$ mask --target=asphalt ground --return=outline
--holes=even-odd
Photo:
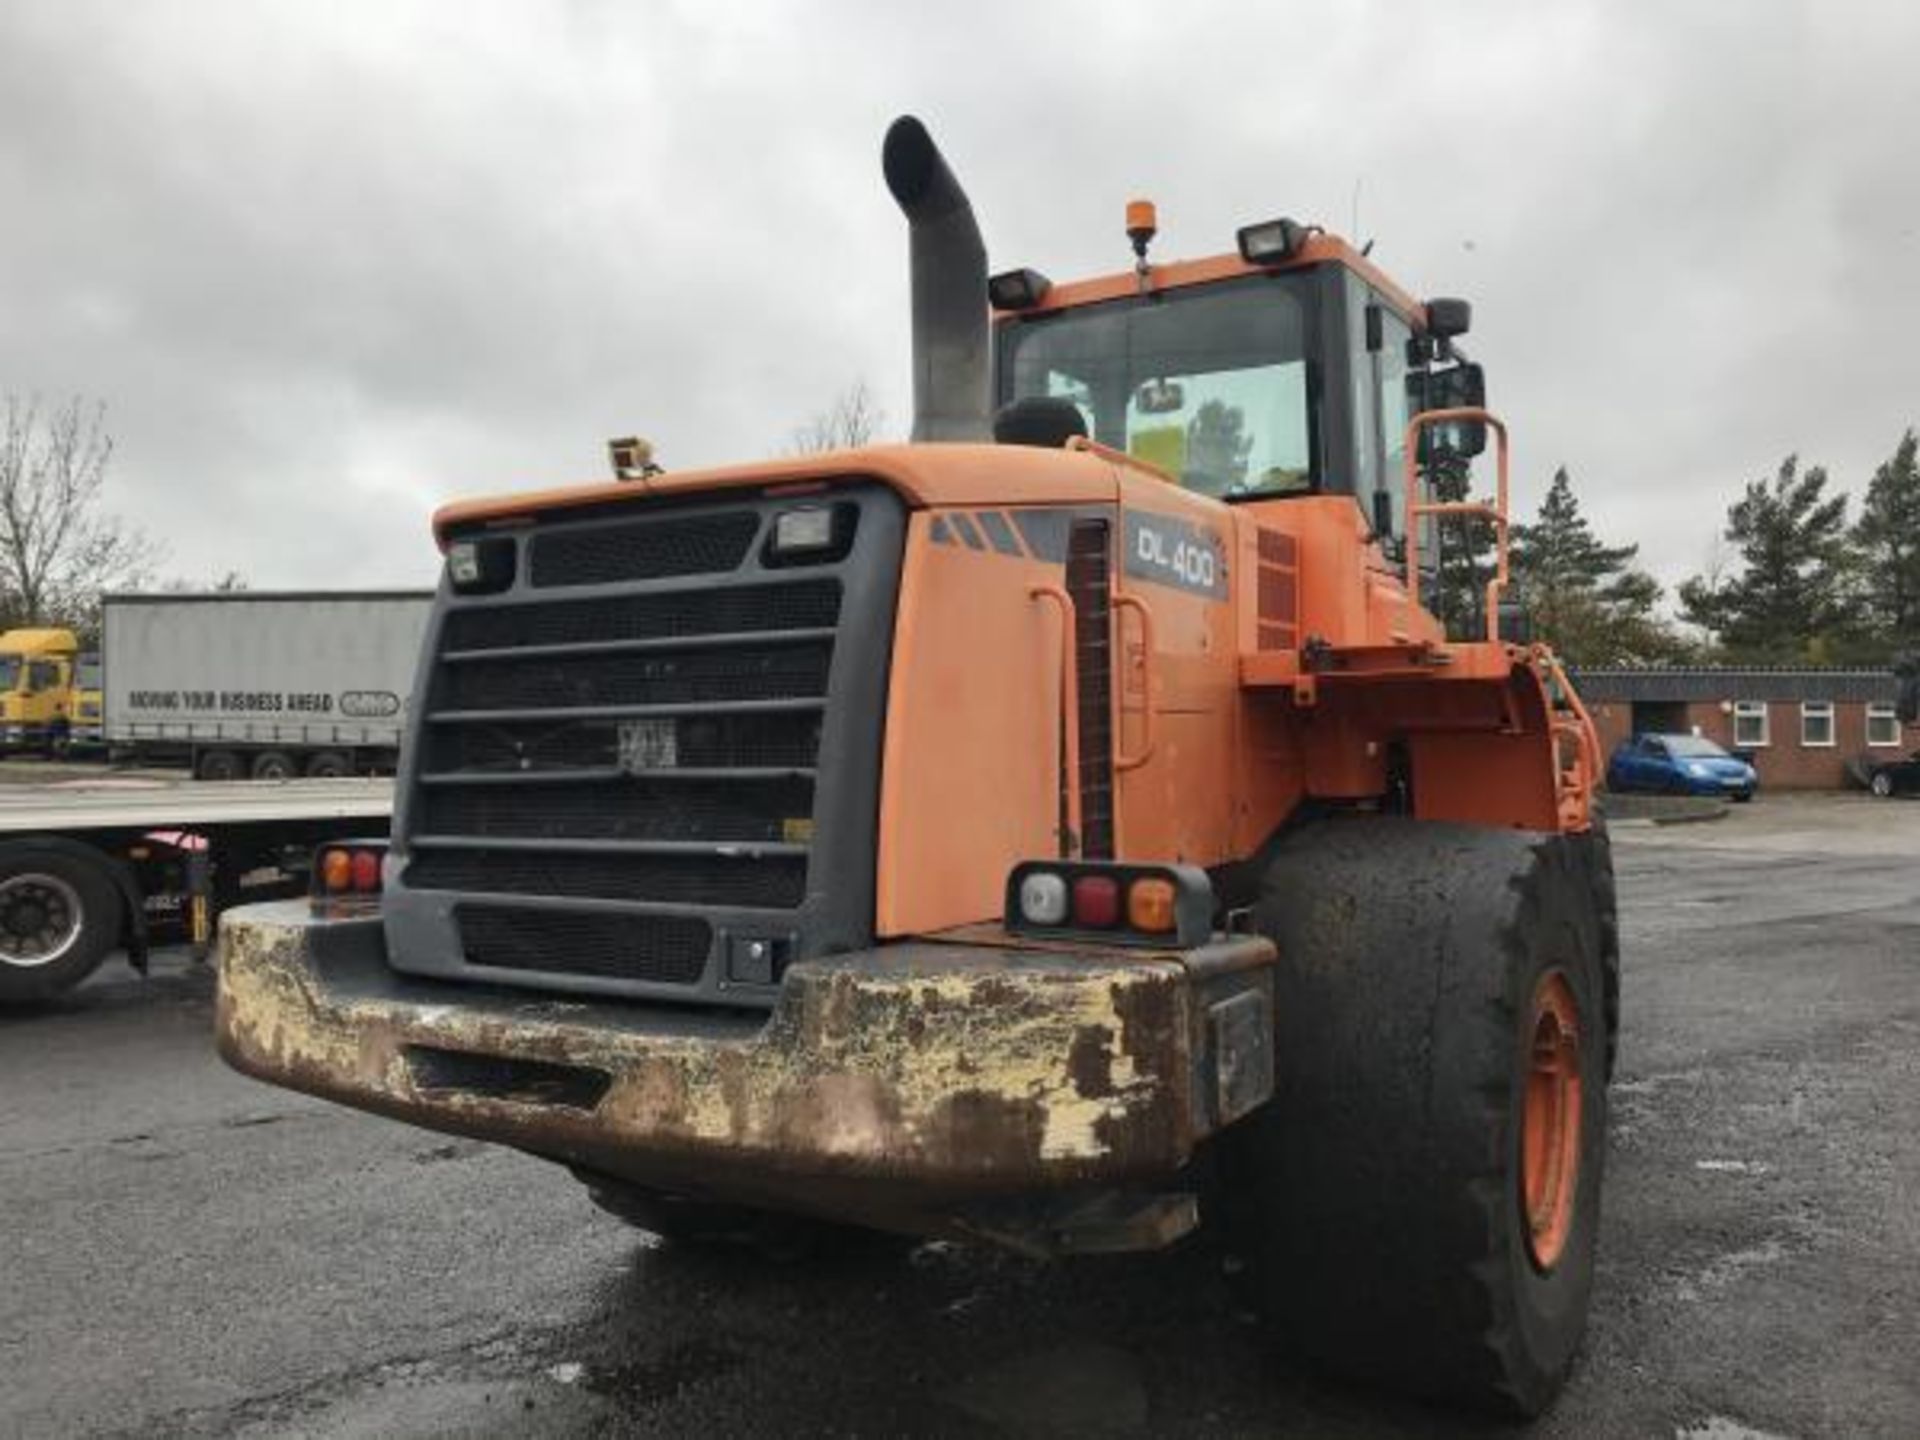
[[[516,1154],[428,1134],[254,1084],[224,1070],[211,1052],[209,976],[170,954],[144,983],[117,964],[52,1009],[0,1014],[0,1434],[490,1435],[1468,1435],[1517,1433],[1322,1382],[1269,1353],[1207,1245],[1155,1257],[1046,1265],[945,1246],[888,1249],[853,1260],[789,1264],[664,1249],[596,1212],[564,1172]],[[1596,1304],[1582,1362],[1558,1408],[1534,1430],[1544,1436],[1920,1435],[1920,803],[1765,798],[1715,824],[1619,830],[1627,988]]]

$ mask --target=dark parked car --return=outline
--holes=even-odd
[[[1732,755],[1710,740],[1687,734],[1645,734],[1622,744],[1612,755],[1607,772],[1607,786],[1610,790],[1724,796],[1740,801],[1750,801],[1759,783],[1755,767]]]
[[[1920,750],[1901,758],[1884,760],[1868,757],[1861,759],[1858,772],[1864,784],[1875,796],[1882,797],[1904,794],[1920,794]]]

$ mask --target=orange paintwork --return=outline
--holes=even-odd
[[[932,543],[933,514],[910,516],[900,592],[882,769],[875,929],[883,936],[922,933],[998,916],[1006,877],[1018,860],[1059,855],[1062,662],[1061,613],[1043,594],[1058,582],[1060,566],[985,550]]]
[[[1252,275],[1304,268],[1315,264],[1332,263],[1346,267],[1368,282],[1389,305],[1418,332],[1426,330],[1426,306],[1399,286],[1345,240],[1335,235],[1314,234],[1291,259],[1274,266],[1251,266],[1236,253],[1151,265],[1145,286],[1149,293]],[[1039,314],[1140,294],[1141,278],[1134,269],[1103,276],[1052,285],[1038,304],[1015,312],[995,312],[1002,323],[1018,316]]]

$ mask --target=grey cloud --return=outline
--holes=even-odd
[[[1284,210],[1346,229],[1358,180],[1362,226],[1387,268],[1418,292],[1470,295],[1496,402],[1514,423],[1523,505],[1567,462],[1597,518],[1671,581],[1700,563],[1730,494],[1794,447],[1857,488],[1920,408],[1908,338],[1920,317],[1920,211],[1906,154],[1920,111],[1908,77],[1920,21],[1905,5],[1514,4],[1316,6],[920,6],[11,4],[0,26],[0,388],[103,395],[121,441],[115,501],[168,543],[176,570],[197,575],[237,566],[259,584],[414,582],[432,574],[424,517],[442,498],[598,474],[604,436],[640,427],[675,466],[763,455],[846,381],[864,374],[905,427],[904,237],[877,177],[877,141],[891,114],[914,109],[935,126],[973,194],[996,258],[1062,276],[1123,266],[1120,206],[1138,192],[1160,202],[1165,255],[1224,250],[1237,224]]]

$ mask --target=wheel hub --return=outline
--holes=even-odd
[[[17,874],[0,882],[0,962],[24,969],[52,963],[66,954],[78,939],[82,904],[72,886],[58,876],[43,874]]]
[[[1583,1116],[1580,1016],[1566,975],[1556,969],[1543,976],[1534,993],[1529,1026],[1530,1050],[1521,1147],[1522,1204],[1527,1222],[1528,1246],[1534,1264],[1543,1271],[1552,1269],[1564,1252],[1574,1221],[1579,1178]]]

